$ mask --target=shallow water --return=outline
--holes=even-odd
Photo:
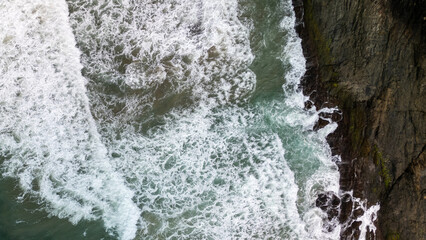
[[[304,109],[305,98],[298,86],[306,68],[299,39],[294,30],[295,18],[290,1],[283,0],[147,1],[97,1],[11,0],[0,3],[0,79],[0,156],[3,177],[0,182],[0,239],[288,239],[339,239],[340,227],[336,219],[328,222],[326,214],[314,206],[317,194],[324,191],[339,192],[339,174],[325,137],[337,127],[333,122],[317,132],[312,130],[321,112],[334,109]]]

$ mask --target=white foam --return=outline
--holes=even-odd
[[[305,191],[307,199],[310,199],[311,205],[314,205],[319,190],[321,191],[339,193],[339,181],[340,175],[332,158],[341,158],[338,156],[331,157],[331,151],[326,140],[327,136],[336,130],[337,124],[329,119],[321,117],[320,114],[325,113],[332,114],[340,111],[336,108],[324,108],[317,110],[313,107],[305,112],[293,111],[286,118],[287,122],[293,126],[302,126],[311,130],[320,118],[330,123],[316,132],[315,137],[322,146],[322,151],[318,151],[318,157],[324,165],[307,181]],[[296,109],[300,109],[304,108],[304,104],[310,97],[304,96],[299,86],[301,79],[305,73],[306,65],[301,44],[301,40],[297,35],[294,28],[296,20],[293,12],[291,16],[283,18],[281,22],[281,27],[287,30],[289,39],[284,51],[282,62],[291,64],[292,68],[286,75],[286,83],[283,87],[284,91],[288,96],[285,103]],[[304,219],[307,223],[308,231],[313,239],[336,239],[340,238],[341,225],[335,217],[329,224],[336,226],[331,232],[325,233],[323,229],[324,222],[327,216],[318,209],[312,208],[307,211],[304,215]],[[365,240],[368,229],[374,233],[376,229],[374,222],[377,218],[377,212],[380,208],[379,204],[374,205],[369,208],[367,206],[367,200],[363,200],[356,198],[352,198],[359,204],[359,208],[365,213],[354,221],[361,221],[360,232],[361,230],[360,238]],[[289,6],[292,1],[285,1]]]
[[[108,81],[135,89],[143,89],[150,98],[140,99],[138,104],[151,106],[152,102],[187,91],[191,92],[191,97],[199,101],[209,95],[215,95],[218,102],[223,103],[243,100],[242,96],[248,94],[254,89],[255,79],[254,74],[247,68],[253,59],[248,38],[248,29],[241,24],[238,19],[237,1],[191,1],[187,0],[177,1],[168,0],[163,2],[141,1],[136,2],[130,1],[127,5],[115,4],[111,1],[103,3],[89,3],[73,2],[69,3],[75,11],[71,13],[72,22],[79,44],[84,51],[83,63],[87,68],[88,76],[102,75],[101,84]],[[127,60],[126,64],[121,65],[121,60],[124,56]],[[156,89],[163,89],[161,94],[155,94]]]
[[[315,204],[316,199],[319,193],[323,191],[339,193],[339,179],[340,175],[333,159],[326,137],[337,128],[337,123],[331,123],[318,131],[308,134],[313,141],[308,145],[317,145],[315,154],[317,159],[321,161],[322,166],[315,171],[309,178],[304,185],[304,190],[301,194],[306,201],[301,207],[304,209],[302,217],[306,225],[306,230],[309,234],[309,238],[316,239],[339,239],[341,229],[337,219],[333,219],[334,222],[330,223],[336,226],[330,231],[324,230],[327,220],[326,214],[317,208],[312,208]],[[291,64],[291,70],[286,73],[286,82],[283,86],[284,91],[287,96],[285,103],[293,110],[284,119],[292,126],[299,126],[306,130],[311,130],[321,117],[320,113],[332,113],[338,109],[334,108],[324,108],[317,111],[315,107],[308,110],[304,109],[305,102],[309,100],[308,96],[303,95],[300,85],[301,78],[304,76],[306,69],[306,61],[303,55],[301,40],[298,36],[295,30],[296,19],[293,11],[287,16],[283,18],[280,24],[281,28],[287,32],[288,39],[282,57],[283,64]],[[291,1],[283,1],[283,5],[292,6]]]
[[[199,1],[195,3],[187,1],[165,1],[157,4],[135,3],[129,2],[127,6],[110,4],[80,7],[70,3],[77,10],[71,14],[74,29],[79,43],[84,50],[83,63],[86,67],[88,76],[104,75],[100,84],[110,81],[121,86],[120,81],[132,88],[146,90],[143,97],[125,96],[126,111],[120,112],[120,116],[100,122],[105,142],[111,154],[115,154],[114,165],[128,179],[128,183],[135,192],[143,212],[139,238],[154,239],[159,236],[193,238],[251,238],[255,236],[263,238],[279,236],[290,239],[322,239],[330,235],[305,224],[315,221],[323,223],[323,214],[314,210],[299,214],[301,208],[305,210],[311,208],[317,192],[323,189],[338,190],[338,173],[331,163],[331,154],[326,144],[325,135],[330,129],[321,134],[307,134],[320,117],[314,109],[308,112],[302,108],[306,98],[297,87],[306,69],[299,38],[293,29],[295,19],[289,1],[281,3],[287,13],[280,26],[290,34],[281,60],[292,67],[285,77],[286,83],[284,89],[288,97],[285,103],[277,101],[266,106],[246,109],[225,104],[240,101],[254,89],[255,79],[248,67],[253,59],[249,46],[249,26],[244,27],[237,18],[237,1]],[[172,88],[167,88],[166,97],[189,90],[191,97],[197,99],[189,110],[175,109],[167,114],[159,127],[149,129],[147,134],[136,132],[134,126],[121,124],[121,118],[130,119],[147,111],[139,105],[152,105],[158,98],[153,92],[162,87],[166,80],[171,82]],[[312,151],[319,151],[316,156],[309,155],[316,182],[311,182],[296,176],[287,162],[283,145],[292,140],[287,138],[282,143],[277,134],[262,126],[272,124],[282,131],[292,125],[292,134],[306,135],[306,144],[313,144]],[[115,57],[123,54],[131,60],[124,73],[120,72]],[[97,23],[94,15],[99,15],[103,23],[96,28],[89,28]],[[104,107],[94,106],[93,112],[102,112]],[[104,98],[101,93],[94,92],[92,98]],[[116,53],[110,50],[121,45],[123,49]],[[320,161],[327,166],[321,168],[315,167]],[[140,48],[139,52],[133,56],[130,52]],[[116,138],[115,131],[120,131],[120,137]],[[297,145],[301,152],[305,146]]]
[[[123,134],[122,140],[114,142],[112,151],[120,153],[123,157],[117,160],[117,166],[131,179],[135,179],[134,188],[138,190],[139,204],[144,206],[144,210],[158,217],[165,224],[173,218],[180,219],[178,226],[173,227],[169,226],[168,232],[177,232],[181,229],[187,229],[186,224],[199,224],[200,228],[195,229],[185,237],[189,238],[200,237],[228,238],[257,236],[264,237],[280,236],[285,226],[290,229],[286,236],[294,237],[306,235],[304,225],[299,216],[296,204],[298,188],[292,172],[287,165],[284,156],[284,150],[278,136],[262,130],[257,134],[244,130],[261,123],[262,116],[250,120],[250,113],[237,108],[224,109],[216,116],[207,108],[183,115],[145,137]],[[141,228],[144,233],[143,238],[156,238],[145,232],[150,223]],[[159,208],[156,204],[157,198],[166,202]],[[194,211],[194,215],[185,219],[184,213]],[[223,121],[219,126],[212,125],[218,121]]]
[[[74,224],[83,219],[89,220],[102,218],[107,229],[116,230],[122,239],[130,239],[135,236],[139,210],[132,200],[133,194],[124,184],[123,179],[112,169],[90,113],[88,100],[85,94],[85,81],[80,72],[82,67],[79,61],[79,54],[68,20],[68,10],[65,1],[41,0],[26,1],[1,1],[0,6],[0,69],[2,82],[0,89],[0,141],[1,145],[0,153],[8,158],[3,164],[3,176],[18,177],[21,188],[27,193],[40,197],[49,213],[60,218],[67,218]]]
[[[353,198],[354,202],[358,202],[357,207],[363,211],[363,214],[354,221],[358,221],[362,223],[359,227],[360,231],[360,239],[363,240],[367,239],[367,235],[370,231],[374,234],[375,234],[377,229],[374,222],[376,221],[378,216],[377,214],[380,209],[380,205],[378,203],[369,207],[368,208],[367,200],[362,200],[358,198]],[[358,209],[353,209],[356,210]]]

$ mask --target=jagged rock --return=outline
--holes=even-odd
[[[305,22],[296,28],[301,35],[309,67],[304,82],[304,90],[318,108],[326,102],[337,104],[344,114],[336,132],[329,137],[333,152],[342,156],[342,161],[340,165],[342,190],[354,190],[354,196],[368,199],[370,204],[381,203],[378,222],[378,238],[390,238],[400,236],[404,239],[426,239],[426,169],[425,149],[426,139],[426,1],[422,0],[342,0],[338,1],[326,0],[293,0],[297,16]],[[346,205],[342,199],[342,208]],[[342,238],[346,238],[344,230]]]

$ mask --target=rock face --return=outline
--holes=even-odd
[[[354,190],[354,196],[367,198],[370,204],[380,203],[377,239],[426,239],[426,153],[425,149],[426,135],[426,0],[293,0],[298,17],[304,21],[297,27],[302,37],[309,68],[305,80],[304,87],[305,93],[311,96],[317,106],[337,104],[344,114],[338,129],[329,139],[331,145],[335,153],[341,154],[343,160],[340,165],[342,190]],[[352,229],[347,229],[342,235],[342,239],[351,236]]]

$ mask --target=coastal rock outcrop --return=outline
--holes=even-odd
[[[338,1],[326,0],[293,0],[300,23],[297,28],[302,37],[306,56],[308,60],[308,70],[304,83],[304,90],[318,106],[338,105],[344,115],[337,130],[328,138],[335,154],[341,154],[342,160],[340,165],[342,190],[353,190],[356,197],[367,198],[370,204],[380,203],[381,208],[379,212],[377,239],[426,239],[426,114],[426,0],[342,0]],[[349,228],[341,234],[343,239],[353,235],[354,229]]]

